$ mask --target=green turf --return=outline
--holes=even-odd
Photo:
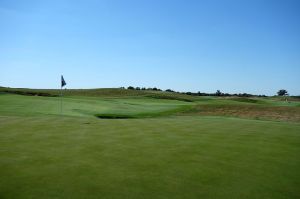
[[[62,114],[66,116],[94,117],[97,115],[113,114],[135,116],[157,116],[167,114],[181,110],[189,109],[192,105],[192,103],[184,102],[175,100],[155,99],[143,97],[137,98],[106,98],[92,97],[71,96],[67,97],[63,97],[62,105]],[[0,115],[20,115],[24,116],[45,115],[61,115],[60,107],[61,99],[58,97],[52,97],[30,96],[6,94],[0,94]]]
[[[205,97],[193,98],[193,102],[148,97],[143,95],[118,97],[114,95],[108,96],[70,95],[64,98],[63,116],[60,115],[59,98],[5,94],[0,94],[0,198],[116,198],[179,198],[231,198],[269,198],[273,199],[288,198],[300,198],[300,122],[268,121],[228,117],[198,115],[199,107],[213,107],[218,110],[222,107],[237,107],[241,109],[247,107],[276,107],[299,111],[298,102],[287,103],[279,100],[267,99],[240,100]],[[98,119],[94,114],[132,116],[132,119]]]
[[[76,96],[99,97],[110,97],[108,98],[115,97],[120,98],[129,97],[145,97],[157,99],[166,99],[184,101],[190,102],[196,100],[196,97],[182,94],[173,92],[164,92],[149,90],[133,90],[113,88],[104,88],[100,89],[69,89],[63,90],[63,96]],[[61,90],[57,89],[38,89],[8,88],[0,87],[0,92],[14,93],[16,94],[31,95],[54,96],[58,96],[61,94]]]

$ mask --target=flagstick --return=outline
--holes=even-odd
[[[61,102],[60,111],[61,117],[62,115],[62,85],[61,87],[61,93],[60,94],[61,98],[60,96],[61,100],[60,99]]]
[[[62,117],[62,105],[63,101],[62,103],[63,98],[62,100],[63,96],[63,93],[62,89],[64,85],[65,87],[66,83],[64,79],[62,74],[61,76],[61,84],[60,99],[61,103],[60,108],[60,114]]]

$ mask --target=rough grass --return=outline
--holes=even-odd
[[[123,97],[121,98],[128,97],[146,97],[158,99],[163,99],[176,100],[188,102],[192,102],[198,98],[191,96],[173,92],[174,93],[158,91],[140,90],[133,90],[113,88],[103,88],[101,89],[63,89],[63,96],[77,96],[100,97]],[[51,97],[52,96],[56,97],[60,95],[61,91],[58,89],[37,89],[15,88],[6,88],[0,87],[0,92],[4,92],[14,94],[34,96],[47,96]]]
[[[259,100],[251,98],[241,97],[234,97],[230,98],[231,100],[241,102],[252,103],[256,103],[261,102]]]
[[[239,97],[241,98],[232,97],[226,98],[215,98],[208,101],[198,101],[194,107],[183,113],[180,113],[180,115],[191,115],[214,116],[218,116],[235,117],[251,119],[266,120],[280,121],[295,122],[300,122],[300,103],[297,101],[283,101],[273,97],[269,98],[247,98]]]
[[[183,114],[188,115],[192,115],[215,116],[220,116],[235,117],[252,119],[267,120],[285,121],[294,122],[300,122],[300,107],[278,106],[265,106],[249,105],[223,104],[219,105],[211,104],[207,104],[203,105],[198,105]]]

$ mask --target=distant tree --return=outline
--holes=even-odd
[[[265,95],[258,95],[258,97],[268,97]]]
[[[159,90],[155,87],[151,90],[156,91],[157,91]]]
[[[239,94],[240,97],[251,97],[253,95],[246,93],[242,93],[244,94]]]
[[[137,90],[141,90],[140,87],[136,87],[135,89]]]
[[[146,88],[144,87],[142,87],[141,90],[146,90]]]
[[[282,89],[277,92],[278,96],[284,96],[288,95],[288,91],[284,89]]]
[[[221,96],[222,94],[223,93],[219,90],[217,90],[215,94],[217,96]]]
[[[134,90],[134,87],[132,86],[130,86],[126,89],[133,90]]]
[[[169,92],[174,92],[174,91],[170,89],[167,89],[164,91]]]

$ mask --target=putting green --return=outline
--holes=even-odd
[[[67,116],[92,117],[104,115],[109,115],[111,116],[116,115],[132,117],[160,116],[188,109],[192,106],[192,103],[185,102],[174,100],[160,99],[144,98],[146,97],[136,98],[109,98],[91,97],[71,96],[62,98],[62,115]],[[20,95],[2,94],[0,97],[0,115],[7,115],[33,116],[38,115],[61,115],[61,98],[57,97],[26,96]]]

